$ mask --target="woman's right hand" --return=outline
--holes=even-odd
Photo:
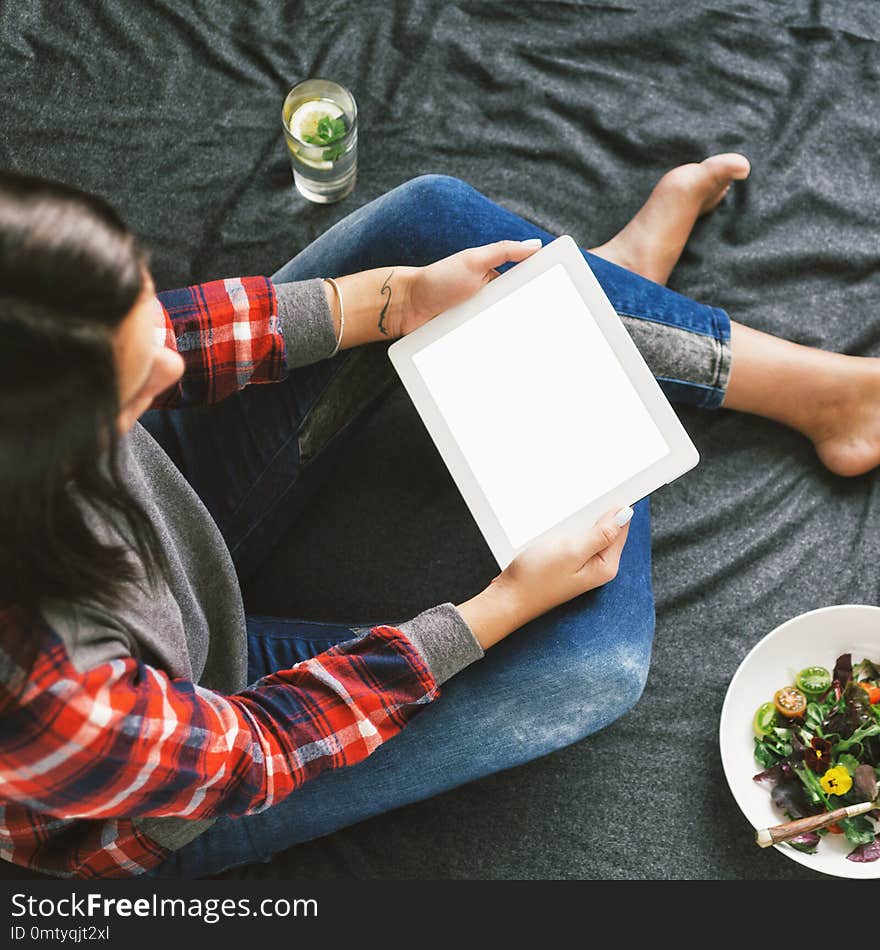
[[[588,530],[568,530],[562,534],[551,534],[523,550],[494,581],[508,585],[515,593],[515,600],[522,605],[521,610],[527,618],[523,623],[587,591],[607,583],[616,576],[622,551],[628,532],[628,524],[633,510],[626,507],[619,512],[608,512]]]
[[[485,649],[529,621],[587,591],[607,583],[616,576],[623,547],[628,535],[628,523],[633,513],[630,507],[606,513],[596,524],[586,530],[579,528],[553,532],[522,550],[485,590],[458,608]]]

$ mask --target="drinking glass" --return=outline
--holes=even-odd
[[[287,93],[282,110],[282,128],[289,153],[295,187],[306,199],[319,203],[333,203],[345,197],[354,189],[357,167],[357,106],[351,91],[332,80],[315,77],[298,83]]]

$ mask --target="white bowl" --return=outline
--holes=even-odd
[[[733,796],[747,819],[758,830],[787,820],[772,804],[769,789],[753,781],[753,776],[763,769],[754,758],[753,718],[758,706],[771,700],[776,690],[793,683],[798,672],[805,667],[816,665],[832,670],[838,656],[850,652],[854,663],[866,657],[880,662],[880,607],[864,605],[837,605],[814,610],[785,621],[755,645],[739,666],[728,687],[720,719],[720,750],[724,771]],[[880,860],[870,863],[858,863],[846,860],[846,855],[855,847],[842,835],[830,834],[822,837],[815,854],[807,854],[784,844],[773,846],[779,851],[800,864],[822,873],[847,878],[880,878]]]

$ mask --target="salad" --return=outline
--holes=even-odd
[[[753,779],[769,789],[773,803],[789,820],[814,815],[861,802],[877,801],[880,770],[880,666],[865,658],[853,666],[851,653],[838,657],[833,672],[817,665],[800,670],[793,685],[783,686],[756,711],[753,722],[756,761],[764,768]],[[880,860],[880,805],[865,815],[846,819],[819,830],[788,839],[785,843],[801,851],[814,854],[824,834],[842,834],[854,846],[846,859],[861,863]]]

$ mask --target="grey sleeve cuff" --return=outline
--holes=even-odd
[[[484,652],[469,626],[455,606],[450,601],[421,612],[413,619],[396,625],[414,645],[426,662],[437,682],[441,684],[470,664],[484,656]]]
[[[336,345],[336,329],[327,299],[323,281],[319,278],[274,284],[276,295],[279,319],[285,343],[288,369],[315,363],[330,356]]]

